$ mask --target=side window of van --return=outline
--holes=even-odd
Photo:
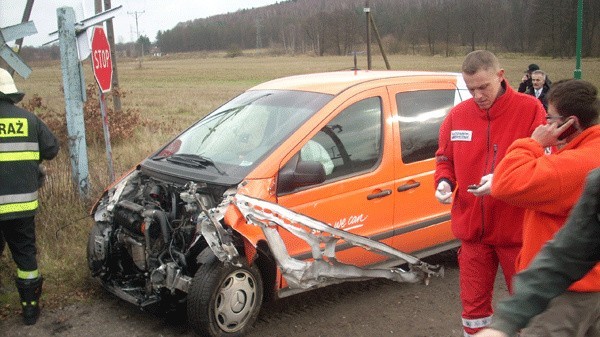
[[[432,158],[434,158],[438,145],[439,128],[446,115],[455,104],[455,100],[456,90],[422,90],[424,91],[403,92],[396,94],[396,97],[401,144],[401,149],[402,159],[404,163],[411,163]]]
[[[382,112],[381,101],[380,97],[371,97],[355,103],[345,109],[317,133],[301,150],[300,160],[311,160],[321,162],[324,166],[326,174],[326,181],[342,176],[372,169],[377,163],[381,156]]]

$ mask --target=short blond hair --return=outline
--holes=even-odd
[[[487,70],[491,69],[495,71],[500,70],[500,65],[498,60],[494,54],[486,50],[475,50],[468,54],[463,62],[462,67],[462,72],[468,75],[472,75],[481,70]]]

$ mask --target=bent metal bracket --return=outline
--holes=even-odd
[[[432,276],[443,277],[444,271],[442,266],[428,264],[413,256],[397,250],[383,243],[376,241],[335,228],[312,218],[302,215],[276,204],[239,194],[233,196],[233,203],[241,212],[249,222],[261,228],[266,238],[279,267],[291,289],[305,290],[353,280],[363,280],[373,278],[384,278],[399,282],[406,282],[415,283],[421,281],[427,284]],[[394,260],[396,265],[408,264],[408,270],[397,267],[391,268],[363,268],[342,263],[337,260],[335,254],[336,243],[340,240],[376,253],[384,255]],[[308,243],[312,250],[312,260],[300,260],[292,258],[288,253],[286,246],[276,227],[281,227]],[[216,254],[223,256],[228,254]]]

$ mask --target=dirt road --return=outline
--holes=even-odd
[[[439,337],[462,336],[460,325],[460,304],[458,294],[458,271],[454,254],[444,253],[425,260],[431,263],[440,263],[446,267],[446,277],[432,279],[428,286],[421,284],[400,284],[385,280],[375,280],[337,285],[290,297],[264,306],[257,322],[248,337],[281,336],[333,337],[362,336]],[[52,310],[44,310],[39,322],[34,326],[22,326],[19,317],[12,317],[0,322],[0,336],[63,336],[72,337],[79,336],[98,337],[143,336],[147,337],[172,336],[195,336],[187,326],[184,314],[166,316],[141,311],[134,306],[105,293],[88,302]],[[506,288],[499,274],[496,284],[496,299],[506,296]]]

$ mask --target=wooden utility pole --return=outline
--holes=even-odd
[[[377,40],[380,51],[383,57],[384,61],[386,65],[386,69],[389,70],[391,69],[390,65],[388,61],[387,56],[383,47],[380,36],[372,15],[369,16],[370,22],[371,24]]]
[[[373,19],[369,5],[369,1],[367,0],[365,6],[364,11],[366,15],[366,27],[367,61],[368,64],[367,69],[370,70],[372,69],[371,46],[370,32],[371,26],[375,34],[379,48],[383,58],[386,65],[386,69],[389,70],[391,69],[390,65],[388,61],[387,56],[384,50],[378,30]]]
[[[144,48],[143,44],[140,40],[140,36],[138,22],[138,17],[142,15],[141,14],[145,13],[145,11],[137,12],[139,11],[135,11],[133,12],[128,12],[129,15],[134,15],[135,17],[136,24],[136,28],[137,42],[139,42],[141,47],[141,56],[139,60],[139,67],[141,68],[144,55]]]

